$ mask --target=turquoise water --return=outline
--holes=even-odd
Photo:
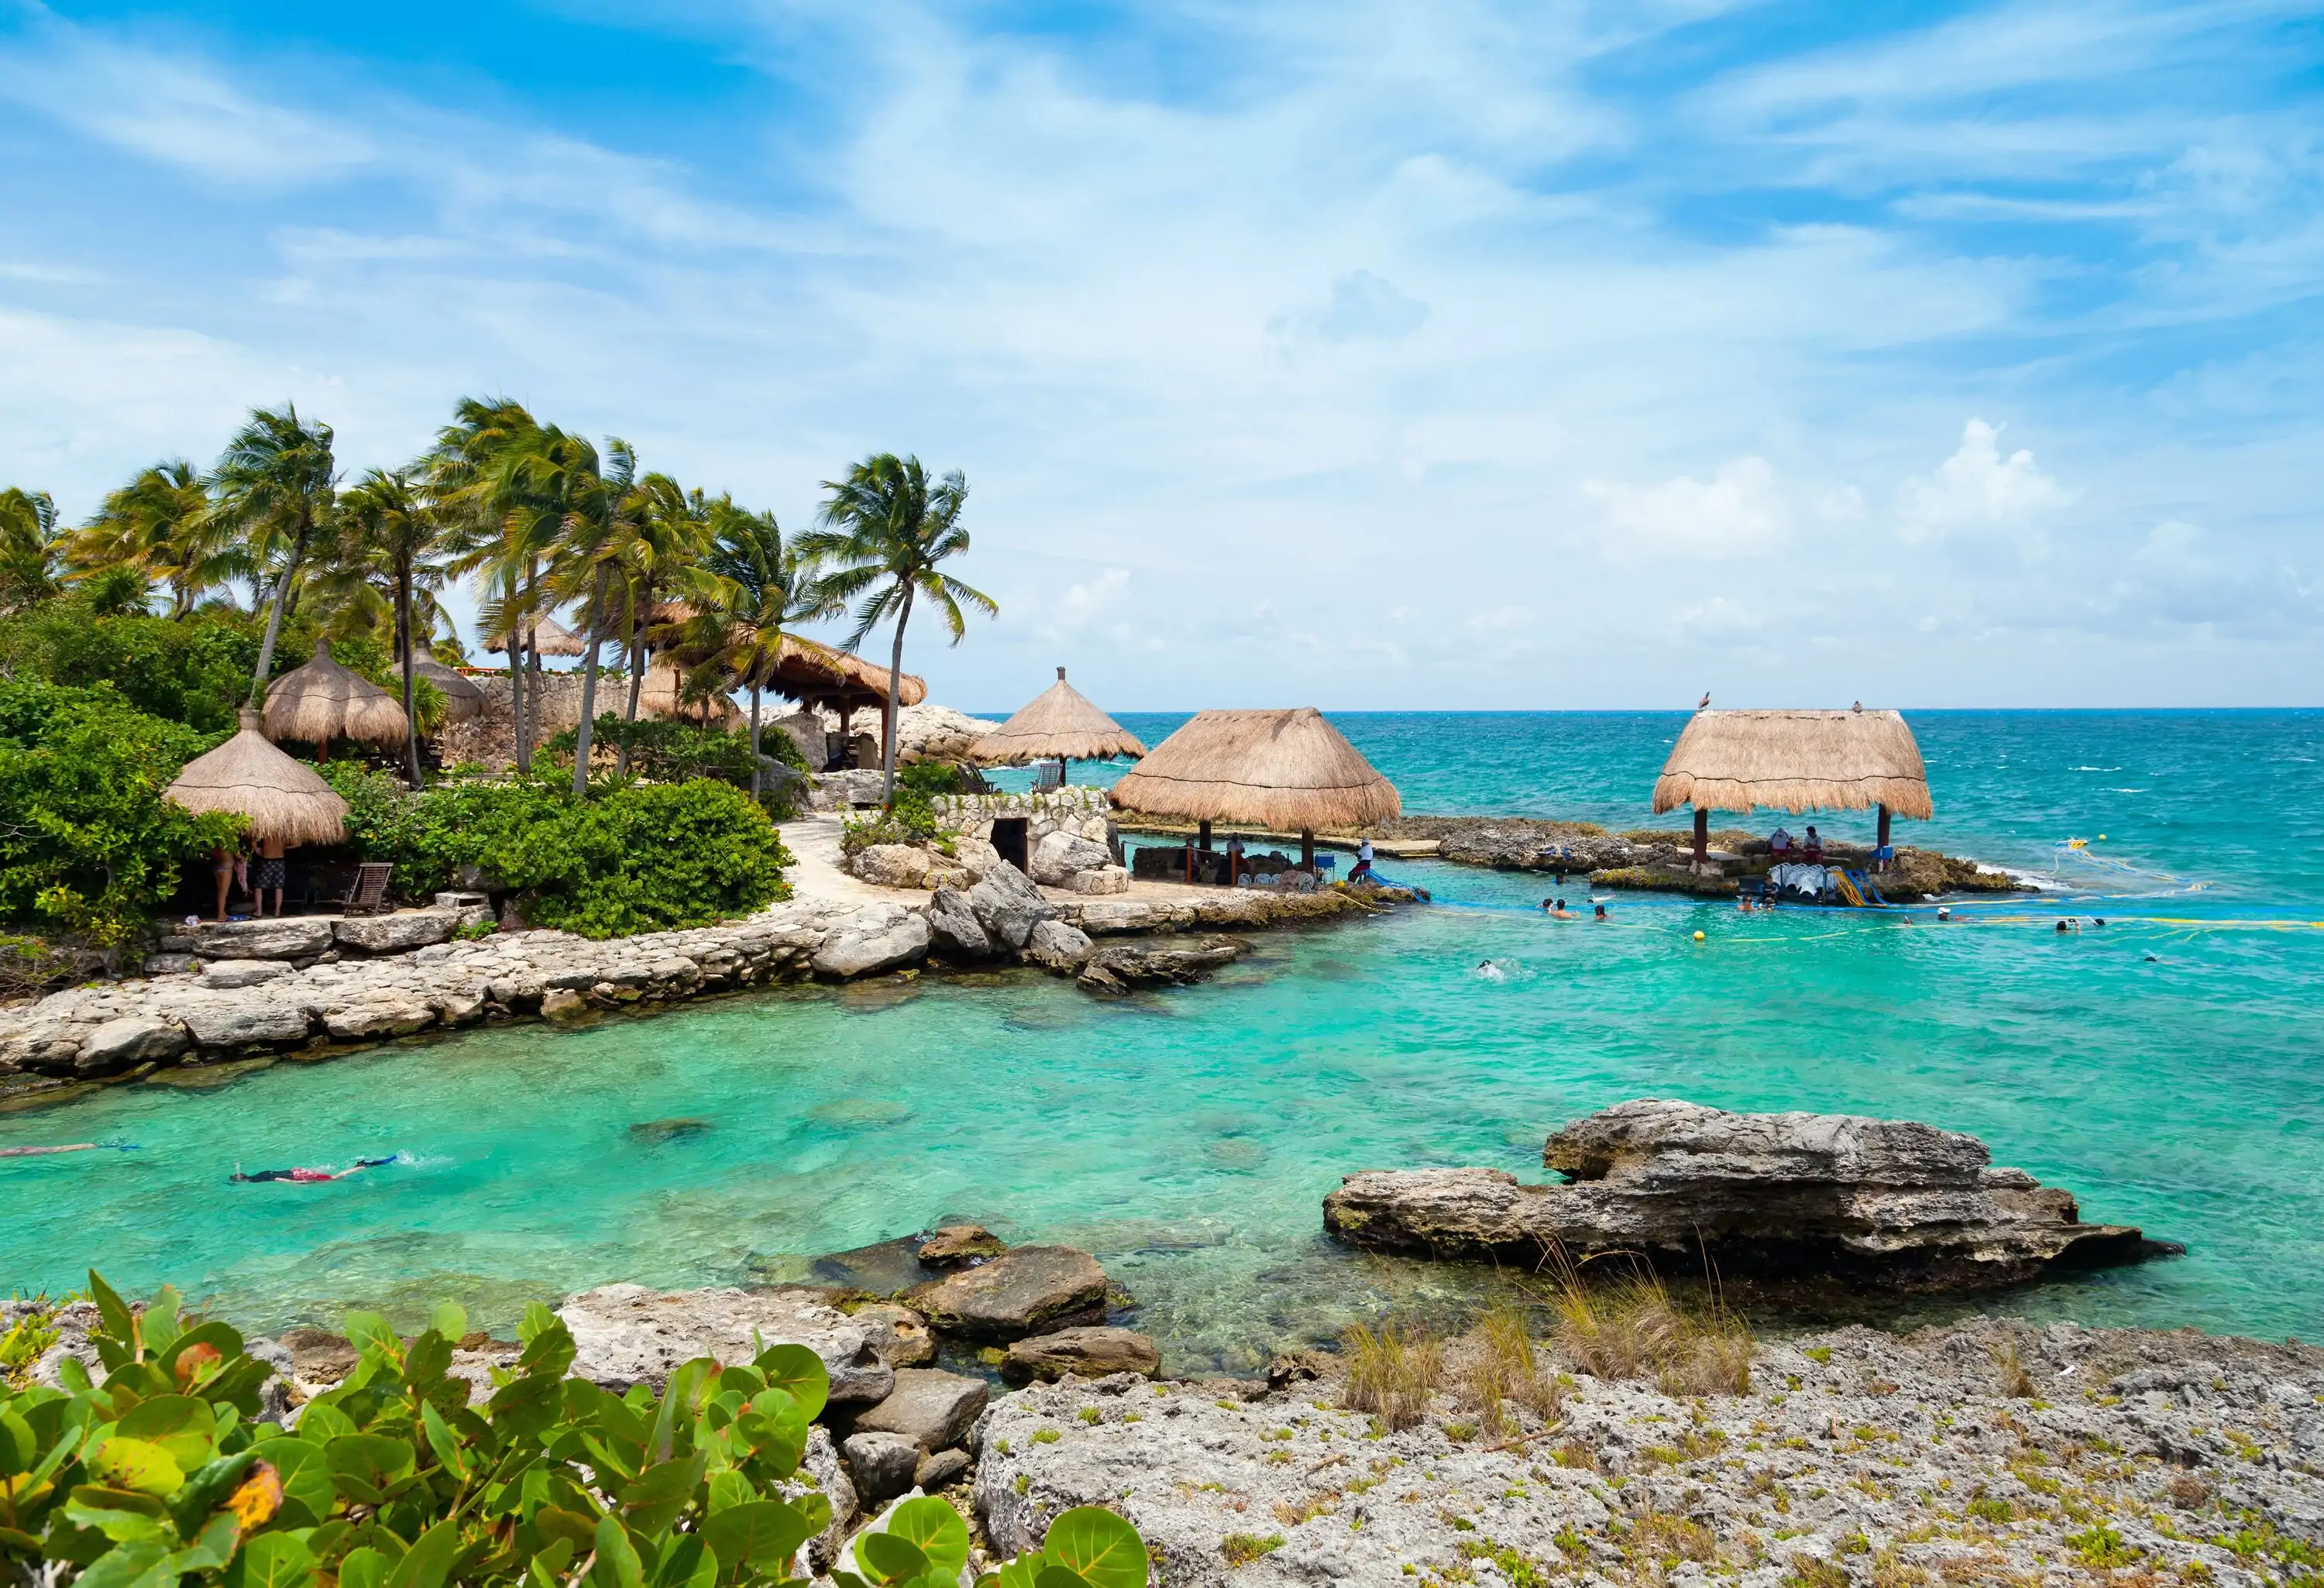
[[[799,1255],[859,1245],[956,1216],[1098,1251],[1178,1365],[1231,1364],[1377,1306],[1460,1294],[1474,1275],[1342,1252],[1319,1237],[1320,1197],[1353,1168],[1473,1161],[1537,1175],[1541,1137],[1570,1115],[1635,1095],[1910,1116],[1983,1135],[1999,1158],[2078,1192],[2089,1218],[2135,1223],[2190,1245],[2188,1257],[2020,1294],[2009,1305],[2032,1314],[2313,1337],[2324,1320],[2324,714],[1915,714],[1940,817],[1903,836],[2059,875],[2092,891],[2072,902],[1970,906],[1948,926],[1919,914],[1782,913],[1771,918],[1625,895],[1604,926],[1529,914],[1543,879],[1398,863],[1445,902],[1389,919],[1258,938],[1258,954],[1210,986],[1109,1004],[1025,973],[736,997],[572,1033],[516,1027],[250,1073],[212,1091],[125,1086],[47,1113],[0,1116],[0,1144],[124,1136],[141,1151],[0,1163],[0,1286],[60,1288],[95,1261],[119,1284],[174,1280],[243,1321],[270,1325],[364,1301],[407,1313],[444,1294],[504,1320],[522,1299],[621,1278],[675,1286],[794,1275]],[[1337,717],[1416,810],[1520,810],[1636,824],[1678,717],[1563,716]],[[389,1149],[413,1161],[329,1186],[227,1186],[231,1167],[342,1160]],[[2057,860],[2059,840],[2105,833],[2095,860]],[[2060,937],[2050,923],[2068,909],[2110,924]],[[633,1130],[678,1117],[706,1129]],[[1125,719],[1151,742],[1169,725]]]

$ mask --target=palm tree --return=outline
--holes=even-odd
[[[332,429],[327,423],[300,421],[293,403],[280,411],[254,410],[249,420],[230,439],[211,476],[217,518],[240,533],[254,570],[276,564],[268,619],[254,670],[249,706],[261,706],[287,604],[315,532],[333,512],[337,481]]]
[[[512,531],[508,505],[500,494],[509,455],[532,444],[541,427],[521,405],[508,400],[463,399],[456,404],[453,422],[441,429],[426,463],[429,491],[449,524],[455,558],[451,571],[475,578],[480,587],[480,622],[486,637],[503,640],[510,658],[513,747],[519,771],[530,769],[530,741],[525,706],[526,619],[535,593],[531,586],[540,548]]]
[[[131,566],[166,582],[171,589],[172,620],[188,618],[204,594],[255,570],[230,524],[213,512],[208,484],[189,459],[167,459],[148,467],[106,496],[98,512],[68,540],[67,562],[79,578],[115,567]]]
[[[822,483],[828,495],[817,516],[822,528],[799,539],[800,555],[835,565],[816,583],[818,596],[832,612],[855,603],[855,625],[846,644],[853,651],[881,621],[893,618],[894,632],[884,725],[883,799],[892,802],[897,747],[897,702],[905,632],[916,598],[925,597],[943,614],[954,645],[964,636],[964,602],[994,617],[998,605],[991,597],[941,571],[938,564],[970,549],[969,534],[960,522],[967,490],[964,475],[955,469],[931,485],[919,459],[879,453],[852,466],[844,481]]]
[[[340,499],[339,560],[342,568],[366,583],[377,577],[387,584],[392,604],[396,656],[400,657],[402,703],[407,723],[406,771],[413,788],[422,786],[415,698],[417,637],[415,596],[443,581],[442,559],[447,538],[446,525],[409,467],[391,471],[374,469]]]
[[[29,605],[58,593],[56,572],[61,545],[54,502],[47,494],[12,487],[0,491],[0,614]]]
[[[577,725],[573,791],[577,799],[586,797],[602,645],[607,626],[611,580],[628,557],[638,530],[633,508],[635,454],[626,442],[609,437],[603,457],[586,439],[543,426],[508,454],[499,485],[509,512],[529,516],[528,538],[552,549],[548,586],[552,600],[581,599],[586,634],[580,718]]]
[[[688,491],[666,474],[654,473],[641,478],[622,510],[631,527],[620,561],[624,577],[622,588],[612,596],[619,601],[626,632],[622,658],[631,673],[623,722],[633,725],[637,717],[647,658],[652,647],[652,629],[663,603],[673,596],[693,596],[700,606],[715,602],[717,583],[701,566],[715,535],[708,504],[700,488]],[[626,775],[630,747],[626,734],[617,754],[616,776]]]
[[[715,538],[701,566],[719,582],[714,601],[679,629],[679,646],[749,689],[752,797],[762,792],[762,767],[760,760],[761,694],[780,661],[787,633],[791,625],[829,615],[832,609],[816,586],[819,566],[800,554],[795,542],[787,545],[772,512],[750,512],[724,495],[709,503],[709,517]]]

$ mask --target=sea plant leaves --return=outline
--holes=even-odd
[[[1057,1565],[1067,1568],[1093,1588],[1145,1588],[1150,1565],[1148,1549],[1133,1527],[1118,1514],[1102,1507],[1084,1506],[1065,1510],[1052,1522],[1046,1536],[1042,1553]],[[1041,1588],[1056,1588],[1044,1583]]]

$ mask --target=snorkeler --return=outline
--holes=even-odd
[[[335,1171],[322,1168],[302,1168],[263,1170],[253,1173],[244,1173],[238,1166],[230,1178],[232,1183],[288,1182],[298,1184],[325,1183],[348,1177],[364,1169],[391,1165],[396,1161],[395,1156],[383,1158],[356,1159],[347,1169]]]

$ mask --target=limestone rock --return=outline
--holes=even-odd
[[[1232,938],[1211,937],[1192,949],[1125,946],[1106,948],[1090,956],[1075,983],[1085,991],[1104,994],[1118,994],[1140,987],[1162,985],[1188,985],[1206,979],[1240,956],[1240,947]]]
[[[293,966],[278,960],[244,958],[217,960],[201,967],[202,981],[205,987],[224,990],[236,990],[264,983],[294,974]]]
[[[979,921],[966,894],[950,886],[936,887],[926,914],[934,948],[951,956],[973,959],[986,957],[994,952],[994,944]]]
[[[303,1041],[310,1026],[305,1008],[294,1003],[274,1003],[252,999],[187,1007],[181,1020],[196,1044],[208,1048],[231,1048],[252,1045]]]
[[[1095,1260],[1084,1251],[1062,1246],[1019,1247],[985,1263],[912,1290],[905,1297],[941,1331],[981,1338],[1008,1340],[1074,1325],[1102,1323],[1106,1299],[1106,1275]]]
[[[850,1316],[855,1324],[863,1330],[876,1354],[891,1367],[918,1366],[935,1359],[936,1342],[926,1318],[911,1309],[894,1303],[869,1303],[857,1306]]]
[[[190,1045],[187,1034],[173,1022],[149,1016],[131,1015],[103,1021],[85,1038],[74,1066],[76,1073],[85,1075],[111,1074],[145,1062],[168,1060],[183,1052]]]
[[[893,1434],[909,1440],[922,1451],[933,1452],[960,1445],[990,1401],[990,1387],[982,1380],[936,1370],[911,1368],[896,1371],[894,1392],[854,1418],[856,1434],[870,1432]]]
[[[957,1481],[968,1473],[972,1463],[966,1451],[955,1448],[936,1452],[919,1457],[913,1477],[914,1484],[927,1493],[933,1493]]]
[[[793,1292],[755,1294],[728,1288],[666,1294],[629,1283],[589,1290],[568,1300],[559,1313],[575,1337],[577,1353],[572,1372],[613,1389],[644,1382],[659,1393],[673,1369],[696,1357],[708,1356],[727,1363],[749,1362],[757,1353],[752,1334],[766,1344],[794,1342],[813,1349],[829,1371],[833,1403],[880,1402],[893,1391],[897,1376],[875,1353],[865,1331],[838,1310]]]
[[[939,1228],[919,1245],[916,1253],[918,1261],[927,1268],[940,1270],[969,1267],[1006,1253],[1007,1244],[981,1224],[961,1224]]]
[[[1526,1186],[1506,1172],[1476,1168],[1351,1174],[1325,1201],[1326,1230],[1357,1244],[1445,1256],[1537,1259],[1553,1242],[1577,1256],[1616,1250],[1642,1251],[1695,1264],[1701,1242],[1723,1274],[1854,1279],[1918,1290],[1972,1290],[2023,1281],[2060,1262],[2080,1266],[2135,1260],[2172,1249],[2126,1227],[2083,1224],[2071,1194],[2041,1186],[2020,1169],[1993,1168],[1982,1141],[1914,1122],[1807,1113],[1737,1114],[1681,1102],[1647,1099],[1624,1103],[1576,1122],[1548,1139],[1544,1159],[1571,1177],[1565,1185]]]
[[[329,948],[333,940],[331,920],[324,918],[272,917],[239,921],[205,923],[193,929],[197,954],[205,958],[299,959],[320,954]]]
[[[1074,872],[1066,880],[1065,886],[1077,894],[1093,895],[1106,895],[1125,893],[1129,891],[1130,880],[1126,869],[1117,865],[1108,864]]]
[[[1057,920],[1043,920],[1036,923],[1021,954],[1026,960],[1056,972],[1076,973],[1093,953],[1092,940],[1082,929]]]
[[[811,966],[819,976],[852,978],[916,964],[926,956],[931,939],[930,925],[922,914],[898,910],[885,919],[865,912],[870,919],[862,924],[835,934],[815,956]]]
[[[917,845],[875,845],[865,847],[848,858],[845,870],[859,879],[877,886],[897,889],[921,889],[936,858]]]
[[[333,937],[342,944],[373,953],[399,953],[447,941],[460,925],[460,911],[456,909],[423,909],[366,917],[354,917],[338,919],[332,928]]]
[[[392,1038],[419,1030],[434,1022],[435,1011],[428,1002],[416,997],[381,993],[346,1005],[325,1007],[321,1017],[326,1031],[337,1040]]]
[[[1075,874],[1111,865],[1112,857],[1105,846],[1060,828],[1045,836],[1034,848],[1029,863],[1030,876],[1035,882],[1054,886],[1067,886]]]
[[[546,1019],[552,1020],[567,1020],[578,1018],[587,1012],[586,1002],[579,992],[569,988],[550,987],[540,994],[540,1013]]]
[[[923,1454],[915,1440],[901,1434],[883,1431],[859,1431],[847,1437],[841,1445],[855,1489],[863,1500],[879,1505],[910,1490]]]
[[[990,873],[996,867],[1004,863],[994,846],[987,839],[964,835],[954,840],[954,863],[969,874],[972,885]]]
[[[193,954],[182,952],[165,952],[148,956],[143,964],[144,973],[150,976],[180,974],[195,971],[200,964]]]
[[[862,1506],[849,1473],[840,1459],[827,1428],[819,1423],[810,1426],[807,1445],[798,1473],[778,1488],[782,1498],[797,1500],[816,1492],[825,1497],[832,1508],[832,1521],[825,1530],[803,1547],[808,1567],[816,1574],[826,1574],[861,1515]]]
[[[1024,873],[1005,861],[998,863],[967,894],[971,908],[989,937],[1012,950],[1024,947],[1036,923],[1056,917],[1056,908],[1049,903]]]
[[[1015,1384],[1035,1380],[1052,1380],[1069,1376],[1095,1379],[1125,1372],[1150,1378],[1159,1372],[1160,1358],[1157,1347],[1150,1336],[1125,1328],[1085,1325],[1013,1342],[1000,1367],[1004,1379]]]

